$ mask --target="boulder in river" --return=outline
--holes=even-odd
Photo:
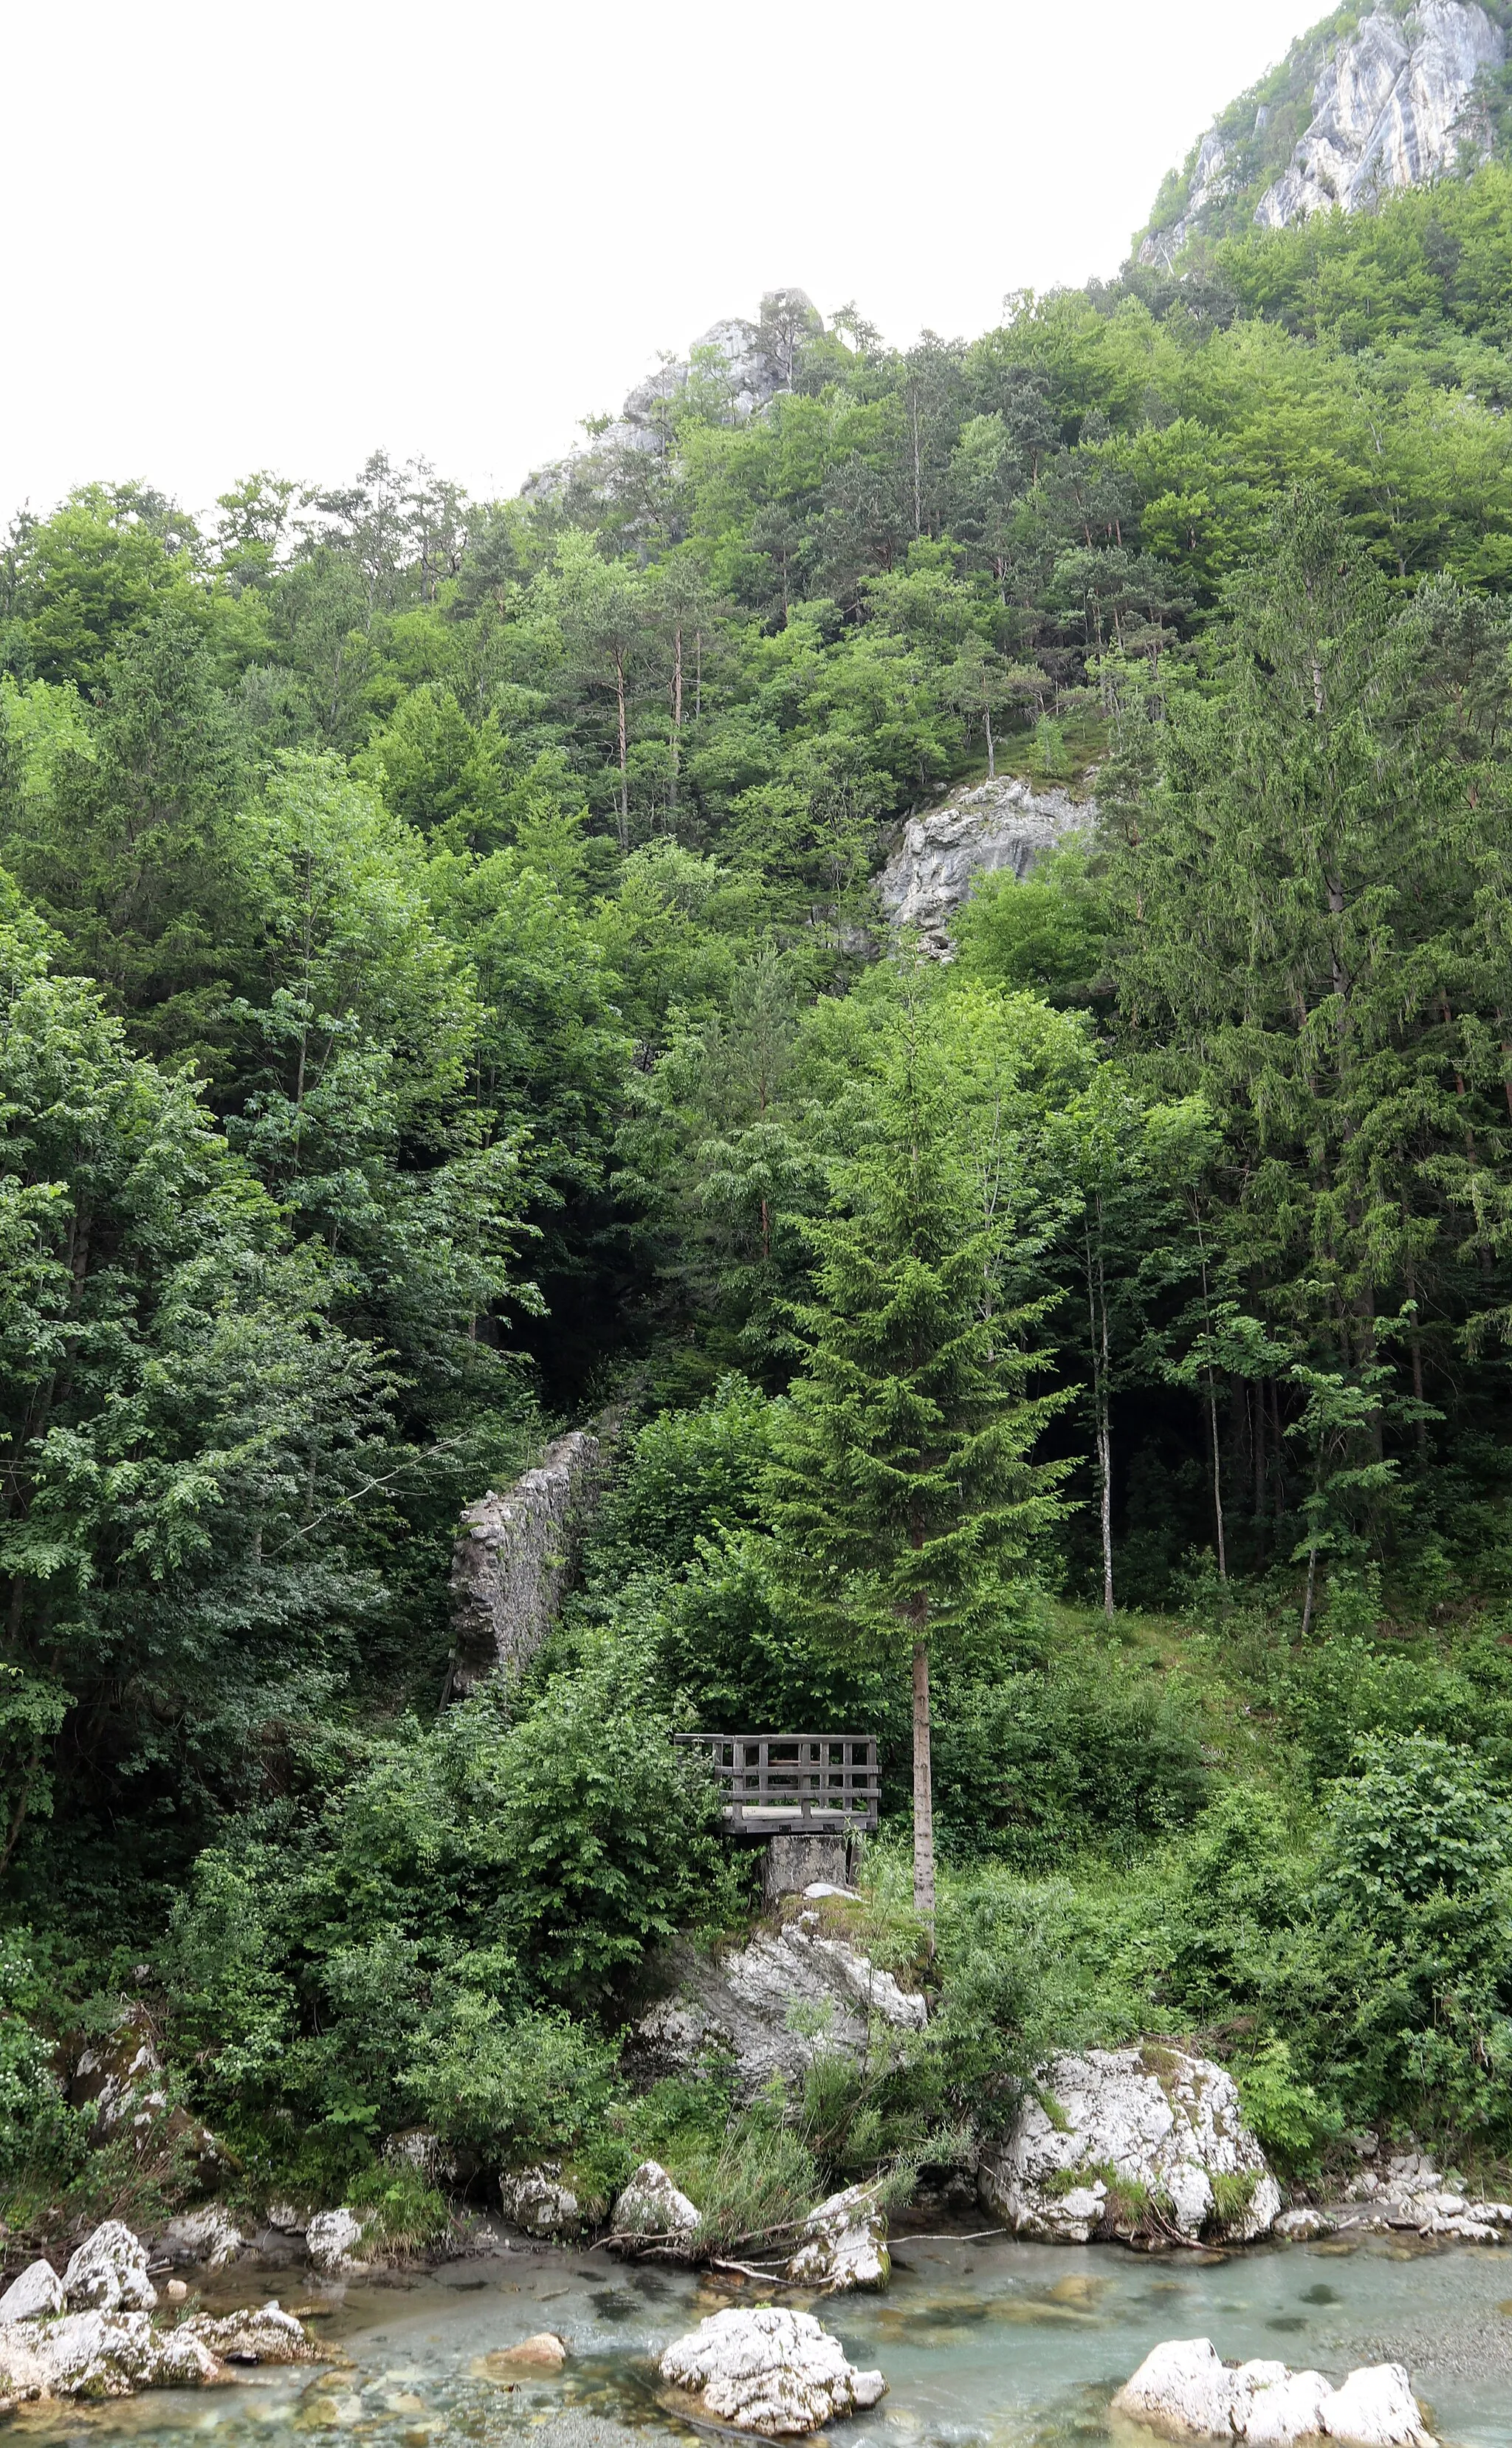
[[[1208,2339],[1165,2342],[1156,2347],[1113,2401],[1113,2409],[1173,2439],[1215,2438],[1246,2441],[1254,2448],[1292,2448],[1292,2443],[1323,2436],[1343,2448],[1433,2448],[1404,2368],[1396,2363],[1353,2371],[1338,2389],[1314,2371],[1292,2372],[1281,2362],[1259,2361],[1227,2365]]]
[[[772,2438],[800,2437],[820,2429],[826,2422],[877,2404],[887,2386],[880,2371],[859,2372],[851,2365],[840,2343],[811,2315],[764,2306],[722,2311],[703,2321],[697,2330],[672,2343],[660,2361],[663,2381],[700,2399],[709,2415],[737,2428]]]
[[[831,2292],[887,2287],[890,2277],[887,2217],[878,2206],[874,2189],[861,2184],[833,2195],[812,2211],[805,2222],[800,2242],[788,2266],[788,2279]]]
[[[692,2237],[702,2225],[700,2210],[677,2186],[665,2168],[650,2159],[637,2169],[614,2203],[613,2225],[616,2236],[638,2242],[678,2242]]]
[[[499,2181],[501,2206],[505,2218],[514,2226],[537,2235],[559,2235],[576,2233],[583,2224],[581,2205],[571,2188],[563,2181],[560,2163],[545,2162],[533,2167],[502,2174]]]
[[[1193,2242],[1203,2235],[1246,2243],[1271,2232],[1281,2208],[1281,2191],[1244,2116],[1237,2090],[1225,2069],[1167,2045],[1146,2042],[1137,2047],[1065,2056],[1041,2070],[1007,2137],[982,2156],[978,2188],[985,2205],[1017,2233],[1044,2241],[1082,2244],[1100,2237]]]
[[[199,2385],[220,2377],[218,2360],[206,2344],[182,2329],[159,2331],[144,2310],[92,2310],[71,2313],[58,2319],[12,2324],[0,2333],[0,2405],[50,2397],[117,2398],[132,2394],[138,2387]]]
[[[168,2224],[161,2240],[161,2250],[176,2263],[202,2264],[215,2270],[223,2266],[241,2249],[244,2239],[229,2214],[220,2206],[211,2204],[179,2215]]]
[[[61,2283],[48,2262],[40,2259],[29,2265],[0,2297],[0,2326],[63,2313],[67,2307],[67,2299]]]
[[[346,2205],[319,2213],[310,2219],[305,2233],[306,2249],[316,2267],[327,2276],[339,2275],[358,2266],[354,2257],[364,2235],[366,2223]]]
[[[201,2313],[193,2315],[171,2333],[176,2338],[188,2336],[205,2346],[220,2362],[244,2364],[286,2364],[331,2360],[327,2350],[306,2330],[299,2319],[272,2301],[221,2316]]]
[[[148,2254],[132,2231],[119,2220],[106,2220],[73,2253],[63,2275],[63,2290],[70,2305],[107,2312],[149,2310],[158,2300],[148,2276]]]

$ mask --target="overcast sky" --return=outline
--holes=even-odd
[[[1316,0],[792,0],[436,1],[402,10],[381,0],[36,0],[10,12],[7,29],[5,377],[0,384],[0,509],[45,506],[86,479],[143,476],[198,508],[254,466],[334,483],[381,443],[399,458],[419,452],[476,491],[512,491],[530,468],[571,445],[580,417],[617,406],[630,383],[720,316],[753,313],[764,287],[797,284],[827,313],[852,298],[890,339],[908,343],[922,326],[971,335],[997,321],[1004,293],[1115,272],[1160,182],[1208,120],[1321,13]]]

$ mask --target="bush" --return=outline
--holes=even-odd
[[[599,2126],[620,2090],[617,2045],[601,2039],[561,2012],[529,2012],[511,2021],[494,1999],[462,1991],[426,2028],[417,2064],[405,2076],[405,2086],[429,2125],[488,2166],[522,2165],[545,2156],[570,2156]]]
[[[37,2028],[36,2019],[45,2002],[44,1985],[29,1948],[26,1932],[0,1933],[0,2186],[53,2185],[78,2166],[90,2116],[68,2110],[57,2068],[55,2048]]]
[[[1275,2171],[1288,2180],[1316,2174],[1325,2149],[1343,2131],[1343,2116],[1320,2098],[1312,2086],[1298,2079],[1289,2045],[1272,2035],[1249,2059],[1233,2066],[1247,2121]]]
[[[1328,2023],[1340,2083],[1354,2113],[1372,2119],[1396,2115],[1424,2132],[1512,2133],[1512,1811],[1468,1755],[1431,1736],[1371,1736],[1356,1750],[1356,1775],[1336,1785],[1330,1802],[1317,1900],[1335,1973],[1335,2003]]]
[[[1061,1862],[1068,1851],[1112,1845],[1126,1847],[1190,1824],[1201,1809],[1206,1788],[1200,1729],[1191,1703],[1122,1667],[1112,1655],[1099,1651],[1043,1673],[1020,1673],[943,1693],[936,1743],[935,1788],[943,1842],[957,1856],[985,1852],[1026,1868]]]

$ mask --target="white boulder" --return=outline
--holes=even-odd
[[[1258,2143],[1247,2129],[1236,2087],[1223,2068],[1166,2045],[1145,2045],[1062,2057],[1042,2070],[1006,2139],[983,2155],[977,2183],[985,2205],[1017,2233],[1044,2241],[1082,2244],[1100,2235],[1124,2238],[1163,2230],[1190,2243],[1206,2232],[1244,2243],[1269,2233],[1281,2209],[1281,2194]]]
[[[1325,2405],[1323,2426],[1328,2437],[1351,2448],[1432,2448],[1415,2400],[1407,2372],[1396,2363],[1353,2371]]]
[[[356,2251],[365,2232],[365,2223],[348,2207],[342,2206],[311,2217],[306,2229],[306,2248],[311,2260],[324,2275],[336,2275],[354,2267]]]
[[[513,2225],[532,2233],[545,2235],[576,2232],[583,2221],[578,2196],[562,2180],[560,2163],[548,2162],[500,2176],[500,2199],[504,2217]]]
[[[223,2209],[212,2205],[178,2216],[168,2224],[162,2239],[162,2248],[175,2261],[201,2263],[213,2269],[225,2266],[240,2249],[245,2239]]]
[[[73,2313],[53,2321],[11,2328],[0,2336],[0,2396],[14,2402],[45,2397],[81,2396],[97,2399],[123,2397],[147,2385],[182,2386],[204,2384],[220,2377],[219,2362],[208,2346],[182,2329],[159,2332],[143,2310],[108,2311],[97,2309]]]
[[[69,2305],[106,2312],[146,2310],[157,2303],[156,2291],[149,2281],[147,2253],[132,2231],[120,2221],[106,2220],[72,2254],[64,2274],[63,2288]]]
[[[887,2242],[887,2218],[878,2207],[873,2190],[856,2185],[834,2195],[818,2206],[806,2219],[799,2244],[788,2266],[788,2279],[833,2292],[887,2287],[891,2272]]]
[[[67,2307],[67,2300],[62,2284],[48,2262],[39,2259],[27,2266],[0,2298],[0,2326],[63,2313]]]
[[[296,2316],[282,2309],[276,2300],[221,2317],[202,2313],[192,2316],[171,2333],[176,2338],[187,2336],[205,2347],[219,2362],[253,2364],[284,2364],[325,2360],[324,2351]]]
[[[692,2236],[701,2225],[701,2212],[677,2186],[665,2169],[650,2159],[636,2170],[615,2202],[613,2224],[617,2234],[641,2240],[678,2240]]]
[[[1226,2364],[1208,2339],[1166,2342],[1157,2346],[1112,2403],[1114,2409],[1170,2438],[1240,2439],[1256,2448],[1292,2448],[1292,2443],[1321,2436],[1341,2443],[1341,2448],[1434,2448],[1414,2400],[1407,2372],[1394,2364],[1354,2371],[1338,2389],[1314,2371],[1295,2373],[1277,2362],[1256,2361],[1240,2365]]]
[[[880,2372],[858,2372],[849,2363],[841,2344],[812,2316],[770,2306],[716,2313],[667,2349],[660,2363],[662,2380],[701,2399],[709,2413],[733,2426],[773,2438],[799,2437],[817,2430],[826,2422],[878,2403],[887,2386]]]

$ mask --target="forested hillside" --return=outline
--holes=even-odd
[[[929,2038],[867,2095],[753,2113],[749,2150],[788,2187],[934,2152],[1058,2038],[1192,2030],[1233,2059],[1280,2164],[1313,2167],[1349,2122],[1397,2122],[1493,2158],[1512,2148],[1512,174],[1496,165],[1364,217],[1225,239],[1198,270],[1015,301],[997,331],[894,351],[852,311],[827,329],[796,292],[768,298],[756,338],[773,395],[753,411],[716,348],[520,500],[486,503],[381,454],[333,489],[257,470],[199,521],[144,483],[94,483],[13,526],[0,566],[0,1391],[5,1426],[0,2177],[10,2220],[130,2189],[48,2071],[126,1994],[146,2001],[180,2095],[236,2152],[232,2186],[378,2190],[385,2137],[424,2122],[496,2168],[549,2149],[602,2192],[647,2148],[676,2169],[723,2150],[728,2102],[677,2084],[632,2098],[616,2048],[649,1947],[675,1929],[730,1926],[746,1899],[674,1729],[855,1723],[882,1735],[890,1818],[873,1904],[878,1960],[925,1946],[906,1899],[910,1650],[931,1654],[941,1872]],[[629,1423],[574,1599],[526,1681],[445,1708],[448,1562],[459,1507],[610,1403]],[[1096,791],[1097,835],[975,895],[944,966],[887,929],[873,886],[893,828],[988,765]]]

